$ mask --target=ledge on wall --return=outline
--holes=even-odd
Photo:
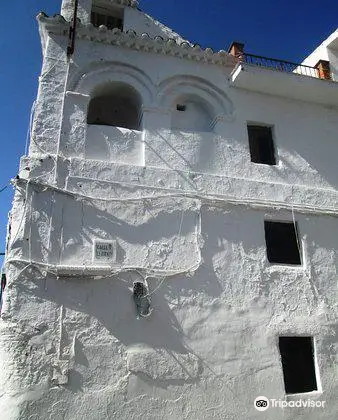
[[[267,94],[280,96],[313,103],[338,107],[338,83],[329,80],[325,80],[293,73],[287,73],[244,63],[239,63],[230,76],[230,85],[234,87]]]

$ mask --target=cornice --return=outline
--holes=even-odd
[[[134,31],[123,32],[117,28],[109,30],[103,25],[97,28],[90,23],[84,24],[78,20],[76,34],[77,38],[85,40],[127,48],[138,51],[153,53],[206,63],[216,64],[224,66],[233,67],[237,64],[235,58],[223,50],[215,52],[210,48],[203,49],[198,45],[192,45],[186,41],[180,42],[172,38],[166,39],[159,36],[152,38],[146,33],[138,34]],[[61,15],[55,15],[49,18],[45,13],[41,13],[36,17],[39,23],[48,34],[64,35],[68,35],[70,22],[66,21]]]

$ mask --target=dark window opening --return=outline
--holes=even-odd
[[[123,28],[123,19],[120,17],[116,16],[93,11],[91,14],[91,23],[96,27],[98,27],[102,25],[106,26],[109,30],[116,28],[120,29],[122,32]]]
[[[296,225],[291,222],[281,222],[265,221],[265,237],[267,249],[267,253],[268,261],[272,263],[281,263],[286,264],[301,265],[300,252]]]
[[[176,111],[180,111],[182,112],[186,110],[186,106],[184,105],[177,104],[176,109],[178,110]]]
[[[1,276],[0,293],[0,313],[1,315],[2,303],[3,295],[5,290],[7,281],[5,272],[4,274],[3,272]]]
[[[272,132],[272,128],[265,126],[247,125],[248,132],[251,161],[255,163],[259,163],[271,165],[276,165],[275,153]]]
[[[285,388],[287,394],[309,392],[317,390],[317,384],[315,371],[313,343],[312,337],[279,337],[279,348],[281,356]]]

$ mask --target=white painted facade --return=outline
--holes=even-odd
[[[314,52],[309,55],[303,62],[303,64],[311,66],[315,66],[319,60],[325,60],[330,62],[330,67],[333,81],[338,81],[338,27],[325,41],[316,48]]]
[[[28,156],[22,158],[11,217],[6,267],[7,277],[0,327],[0,411],[4,420],[31,419],[127,419],[199,419],[334,420],[337,412],[337,184],[338,120],[337,85],[333,82],[251,68],[243,69],[224,51],[217,53],[194,46],[137,9],[136,1],[106,1],[124,9],[124,33],[90,26],[91,0],[79,0],[79,19],[74,55],[68,61],[66,54],[69,25],[62,17],[38,16],[44,57]],[[310,394],[286,395],[277,338],[283,335],[313,336],[318,390]],[[88,106],[98,92],[120,92],[127,86],[135,91],[139,129],[87,123]],[[297,266],[268,263],[263,220],[297,221],[302,264]],[[247,122],[273,126],[277,165],[273,166],[251,163],[247,130]],[[277,399],[326,400],[325,408],[255,410],[253,402],[260,395]],[[132,293],[133,281],[147,279],[152,307],[151,317],[137,319]],[[112,244],[113,252],[106,257],[96,254],[95,244]],[[62,13],[67,21],[72,20],[72,0],[63,0]],[[187,106],[187,113],[176,110],[177,105]],[[277,76],[281,91],[273,91]]]

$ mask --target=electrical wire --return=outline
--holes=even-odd
[[[54,182],[56,185],[58,173],[58,156],[60,156],[60,150],[62,134],[63,118],[60,119],[60,126],[58,136],[58,140],[56,154],[55,167],[54,178]],[[69,81],[70,67],[70,60],[67,60],[67,71],[64,82],[64,88],[62,100],[61,113],[62,116],[63,117],[64,113],[66,96],[68,81]]]
[[[159,283],[155,288],[155,289],[146,295],[146,297],[150,297],[156,293],[162,286],[163,285],[166,278],[163,275],[162,278]],[[179,230],[177,236],[180,237],[182,230],[183,221],[184,215],[184,210],[182,210],[181,215],[179,227]],[[199,266],[201,262],[201,257],[198,265]]]
[[[32,136],[32,127],[35,110],[36,102],[35,100],[32,105],[30,114],[29,125],[27,130],[25,148],[25,154],[27,157],[28,153],[29,141]]]
[[[50,155],[47,151],[42,148],[33,135],[32,131],[33,125],[33,120],[36,108],[36,101],[34,101],[32,105],[30,116],[29,125],[26,138],[25,150],[25,154],[28,155],[28,150],[29,140],[32,140],[39,150],[41,152],[45,155],[48,155],[53,161],[53,165],[51,170],[33,178],[32,183],[36,183],[37,180],[43,177],[56,170],[57,157]],[[29,184],[32,180],[24,180],[27,182],[24,206],[19,225],[14,238],[10,238],[10,245],[14,244],[18,236],[19,232],[21,228],[22,222],[25,216],[27,207],[28,191]],[[55,67],[61,61],[60,59],[64,52],[60,53],[55,62],[48,71],[41,75],[39,79],[39,83],[43,82],[47,76]],[[12,180],[12,183],[16,186],[18,180]],[[8,185],[1,189],[0,192],[1,192],[8,187]],[[29,236],[29,242],[31,239],[29,234]],[[31,246],[29,243],[29,250]],[[68,70],[69,68],[69,62],[68,64]],[[61,86],[62,81],[59,85]],[[9,250],[10,253],[10,247]]]
[[[159,276],[167,278],[185,274],[189,274],[197,270],[200,265],[200,261],[193,265],[184,269],[176,270],[164,270],[147,267],[133,266],[112,267],[98,266],[75,266],[55,264],[46,263],[38,261],[22,259],[23,258],[11,258],[6,261],[6,267],[10,264],[23,263],[27,266],[32,266],[57,277],[69,277],[73,278],[78,277],[89,277],[98,280],[102,280],[114,276],[122,274],[120,273],[135,272],[143,279],[150,278],[150,277]],[[95,271],[99,273],[106,271],[107,275],[94,275]],[[73,273],[69,275],[63,274],[67,272]],[[87,276],[86,273],[90,273]]]
[[[270,208],[274,206],[281,208],[291,209],[295,227],[296,228],[294,212],[294,208],[299,206],[298,211],[318,214],[323,213],[336,215],[338,209],[330,208],[318,208],[296,204],[289,205],[286,203],[265,201],[263,200],[238,199],[222,195],[204,194],[204,195],[186,192],[178,193],[168,193],[172,191],[167,188],[168,194],[162,194],[151,196],[120,198],[99,198],[79,193],[75,193],[64,189],[36,181],[54,171],[54,183],[57,181],[58,157],[64,158],[60,154],[60,147],[62,124],[61,120],[56,156],[50,156],[53,160],[53,166],[51,170],[47,172],[28,180],[22,179],[16,181],[15,184],[22,182],[27,182],[25,198],[25,203],[18,229],[13,240],[11,240],[11,244],[14,243],[20,231],[22,223],[26,213],[29,184],[35,185],[44,188],[44,191],[49,190],[68,195],[78,199],[91,201],[120,202],[132,202],[174,197],[179,198],[195,199],[214,204],[236,204],[249,205],[259,207]],[[145,267],[121,267],[117,271],[111,268],[109,274],[100,278],[105,278],[109,276],[132,271],[137,273],[142,277],[144,281],[149,277],[157,274],[161,276],[160,281],[153,291],[149,292],[147,296],[149,297],[159,290],[168,276],[173,276],[194,271],[201,265],[201,258],[194,266],[182,271],[176,270],[156,270]],[[66,266],[56,266],[35,261],[31,261],[31,253],[29,250],[29,261],[25,269],[30,266],[41,267],[46,271],[57,276],[58,269],[66,268]],[[26,139],[25,153],[28,154],[28,142],[30,136],[41,152],[48,154],[37,142],[32,135],[32,126],[36,102],[34,102],[31,110],[29,127]],[[51,67],[45,73],[40,76],[40,84],[60,61],[65,62],[59,58],[65,53],[62,52]],[[62,107],[64,110],[65,99],[70,69],[70,63],[68,60],[67,74],[64,81],[64,91]],[[182,210],[178,233],[179,238],[182,231],[184,214],[184,210]],[[25,260],[7,260],[8,264],[15,261],[25,262]],[[83,266],[81,276],[87,271],[87,267]],[[128,183],[118,182],[115,184],[124,185]],[[7,188],[7,184],[0,192]],[[298,245],[300,249],[300,246],[297,236]],[[149,274],[144,276],[143,272]],[[52,226],[50,226],[50,231],[52,230]]]
[[[4,186],[0,189],[0,193],[7,189],[9,185],[9,182],[8,184]]]
[[[15,242],[17,238],[20,231],[23,220],[25,218],[26,214],[28,195],[29,184],[40,184],[35,181],[43,176],[45,176],[54,171],[55,164],[55,160],[53,163],[53,167],[51,170],[36,177],[35,177],[33,182],[32,183],[30,179],[24,180],[27,184],[26,185],[26,189],[24,201],[24,206],[19,223],[19,225],[14,238],[15,239],[9,238],[10,247],[9,245],[8,253],[10,252],[11,248],[11,247]],[[20,178],[19,179],[15,179],[10,182],[13,184],[16,188],[16,186],[20,180],[23,181],[23,180],[24,179]],[[31,245],[30,243],[31,239],[31,235],[28,236],[29,243],[28,245],[30,250]]]
[[[29,123],[26,136],[25,149],[25,153],[26,157],[28,155],[28,151],[29,141],[32,137],[32,130],[34,114],[35,113],[36,101],[34,101],[31,108],[30,114]],[[61,56],[61,54],[60,54],[57,60],[48,72],[47,71],[45,75],[40,76],[40,82],[42,81],[55,66],[59,60]],[[1,188],[0,189],[0,193],[7,189],[10,184],[10,181],[8,184]],[[38,144],[36,143],[40,150],[44,152],[44,154],[47,154],[47,152],[40,148]]]
[[[181,198],[196,199],[214,205],[220,204],[241,205],[250,206],[254,208],[275,209],[273,208],[290,210],[295,209],[300,213],[311,214],[325,214],[334,216],[338,216],[338,208],[333,208],[329,207],[325,208],[313,206],[308,206],[304,204],[289,204],[284,202],[261,200],[243,199],[239,199],[229,196],[218,194],[203,193],[203,195],[193,192],[186,191],[184,192],[178,192],[177,190],[160,188],[161,191],[165,190],[167,193],[163,194],[143,196],[123,198],[119,197],[97,197],[84,194],[63,189],[53,185],[35,182],[35,180],[45,175],[46,174],[30,179],[30,183],[67,195],[80,199],[97,202],[118,202],[118,203],[160,199],[163,198]],[[120,185],[128,185],[129,183],[113,181],[109,183]],[[16,180],[16,183],[25,182],[29,181],[25,179]],[[130,184],[131,185],[135,186],[135,184]]]
[[[256,201],[255,202],[239,200],[235,200],[227,198],[220,199],[220,197],[207,195],[200,195],[193,193],[184,193],[166,194],[125,198],[99,198],[93,197],[79,193],[75,193],[58,187],[35,181],[39,178],[47,174],[43,174],[30,180],[22,179],[16,180],[14,184],[19,184],[26,181],[26,197],[29,184],[33,184],[44,189],[42,191],[51,190],[60,193],[72,196],[78,199],[93,201],[127,202],[144,201],[162,198],[183,198],[198,199],[202,201],[212,202],[214,204],[218,202],[232,204],[263,204]],[[186,274],[196,270],[201,265],[201,258],[200,261],[192,267],[184,270],[157,270],[146,267],[121,267],[117,270],[112,268],[109,269],[107,275],[103,276],[94,275],[93,278],[98,279],[102,279],[125,272],[138,272],[145,282],[147,278],[156,275],[160,276],[160,282],[153,291],[149,292],[147,296],[149,297],[158,291],[162,286],[167,276],[175,276],[181,274]],[[57,275],[60,270],[65,269],[71,269],[69,270],[79,269],[79,267],[56,266],[34,261],[25,261],[32,265],[42,267],[52,274]],[[179,226],[178,236],[180,236],[183,226],[184,210],[182,210]],[[91,271],[91,267],[82,266],[80,275],[82,276]],[[294,206],[292,203],[289,207],[291,208],[294,225],[296,226],[294,211]],[[22,218],[15,236],[13,243],[16,238],[21,227]],[[54,166],[48,173],[55,171],[55,166]],[[267,205],[271,208],[271,203],[263,203]],[[280,208],[280,203],[273,202]],[[297,238],[299,250],[300,248],[299,240]],[[14,262],[14,260],[10,260],[6,263]],[[26,212],[24,207],[23,215]],[[311,207],[312,212],[316,211]],[[18,261],[25,262],[24,260],[16,260]],[[26,198],[25,204],[28,202]]]
[[[10,246],[8,252],[9,253],[11,249],[11,247],[15,242],[17,238],[21,228],[22,224],[22,222],[26,214],[27,203],[28,195],[28,191],[30,182],[28,181],[26,185],[24,202],[24,206],[20,220],[17,230],[13,239],[11,237],[10,240]]]
[[[61,59],[65,54],[64,50],[58,55],[59,56],[55,59],[55,57],[45,56],[45,59],[47,63],[46,59],[55,60],[55,62],[54,63],[46,72],[41,74],[39,78],[39,85],[45,80],[51,71],[55,68],[58,63],[64,63],[65,61]],[[30,140],[34,142],[34,143],[40,151],[41,152],[46,155],[50,155],[50,153],[42,148],[35,138],[32,134],[33,124],[33,118],[35,114],[37,102],[38,101],[34,101],[32,107],[31,111],[30,128]],[[63,84],[62,80],[58,85],[56,85],[54,90],[56,90]],[[26,148],[27,150],[26,155],[28,151],[28,141],[26,138]]]

